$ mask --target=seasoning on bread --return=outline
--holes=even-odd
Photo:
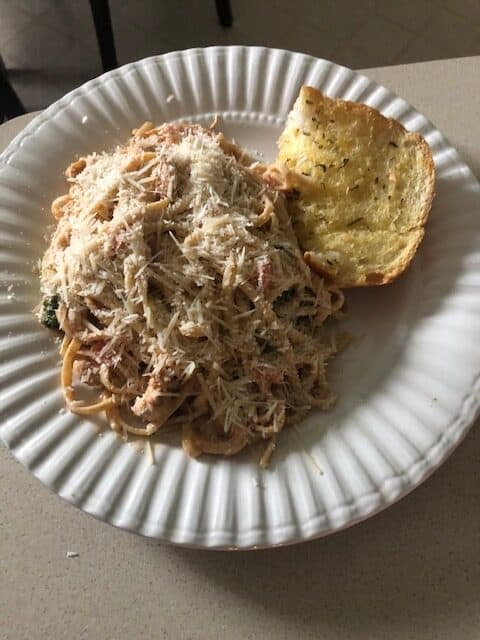
[[[279,140],[279,163],[288,179],[290,191],[290,208],[298,238],[306,260],[311,268],[329,278],[342,287],[377,285],[390,282],[403,272],[411,261],[424,235],[424,227],[434,195],[434,164],[428,144],[419,134],[409,132],[398,122],[365,105],[327,97],[314,88],[303,86],[288,119],[287,124]]]

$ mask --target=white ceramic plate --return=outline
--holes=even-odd
[[[172,542],[196,546],[240,548],[284,544],[326,534],[370,516],[414,488],[443,461],[468,430],[479,408],[480,336],[480,187],[472,174],[438,130],[403,100],[361,75],[330,62],[284,51],[259,48],[227,47],[173,53],[124,66],[73,91],[33,120],[2,155],[0,165],[0,435],[16,457],[50,488],[85,511],[120,527]],[[401,121],[408,129],[421,132],[432,148],[437,171],[437,193],[425,239],[409,272],[387,287],[348,292],[349,324],[357,340],[334,364],[330,373],[341,398],[331,413],[315,413],[303,424],[300,440],[294,432],[284,432],[271,468],[262,472],[249,452],[237,459],[188,459],[177,445],[156,445],[156,464],[105,429],[100,438],[90,422],[64,412],[59,382],[58,346],[30,313],[38,300],[38,286],[31,269],[44,250],[49,203],[64,187],[62,171],[75,155],[103,149],[125,140],[132,128],[147,119],[157,122],[180,119],[210,122],[214,113],[222,115],[224,133],[274,159],[276,139],[302,83],[318,87],[329,95],[364,102]],[[322,476],[306,451],[324,471]]]

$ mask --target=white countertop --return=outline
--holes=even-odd
[[[145,638],[202,639],[259,639],[314,638],[320,640],[479,640],[480,634],[480,431],[478,422],[453,456],[420,488],[376,517],[330,537],[299,546],[260,552],[205,552],[167,546],[115,529],[81,512],[48,491],[0,446],[0,638],[7,640],[81,638],[108,640]],[[367,70],[367,74],[411,102],[443,131],[479,177],[480,173],[480,56]],[[0,151],[31,117],[25,116],[0,126]],[[67,558],[67,551],[77,552],[79,557]]]

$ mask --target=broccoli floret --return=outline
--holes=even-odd
[[[49,329],[55,330],[59,330],[59,323],[55,312],[58,308],[60,300],[59,294],[53,294],[55,295],[45,297],[42,304],[42,311],[40,321],[43,325]]]

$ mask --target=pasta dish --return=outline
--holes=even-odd
[[[68,409],[83,416],[104,411],[111,427],[126,439],[131,434],[148,437],[169,427],[181,430],[183,449],[192,457],[203,453],[233,455],[257,440],[266,443],[261,463],[268,462],[280,430],[301,420],[313,407],[328,409],[335,399],[326,379],[326,364],[338,347],[326,321],[339,312],[344,301],[341,292],[310,271],[303,259],[287,213],[285,197],[266,166],[251,159],[243,150],[212,129],[190,124],[167,124],[157,127],[145,122],[123,147],[78,159],[66,169],[69,191],[51,204],[56,227],[41,264],[42,306],[38,313],[43,324],[63,332],[61,378]],[[92,405],[76,398],[74,383],[78,381],[98,390],[98,399]]]

